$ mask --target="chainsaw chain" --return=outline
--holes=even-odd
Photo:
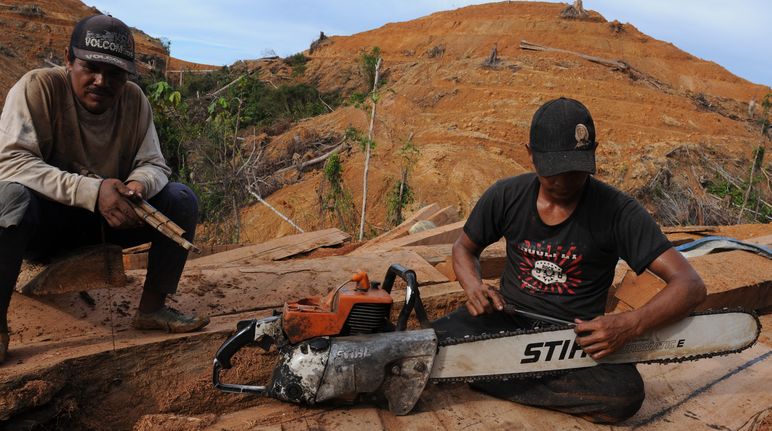
[[[741,308],[723,308],[721,309],[713,309],[692,313],[688,316],[694,316],[731,313],[742,313],[751,315],[757,323],[757,329],[754,341],[743,347],[732,350],[666,359],[658,359],[636,362],[636,364],[660,364],[679,363],[713,357],[718,357],[740,352],[754,345],[761,332],[761,323],[755,311],[748,311]],[[482,376],[435,378],[430,378],[429,381],[433,383],[467,383],[480,382],[503,381],[514,379],[537,378],[560,375],[575,369],[564,369],[559,370],[504,374]],[[485,340],[502,338],[527,334],[557,331],[574,328],[572,326],[548,324],[550,326],[510,331],[501,331],[496,333],[447,338],[439,341],[438,345],[443,347]]]

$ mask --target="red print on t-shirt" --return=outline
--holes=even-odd
[[[563,246],[539,242],[535,243],[525,240],[518,245],[518,251],[520,256],[518,269],[520,281],[520,288],[532,293],[557,293],[563,295],[575,295],[575,289],[581,281],[579,277],[582,272],[578,264],[582,261],[582,255],[576,255],[576,245],[571,246],[565,251]]]

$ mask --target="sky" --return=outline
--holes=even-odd
[[[435,12],[488,2],[468,0],[257,0],[83,0],[89,5],[114,16],[154,37],[162,37],[171,41],[171,55],[187,61],[217,65],[228,65],[240,59],[252,59],[274,54],[284,57],[307,49],[323,30],[328,35],[349,35],[377,28],[387,23],[412,20]],[[584,8],[600,12],[606,19],[630,23],[649,36],[669,42],[697,57],[718,63],[734,74],[759,84],[772,85],[772,9],[768,0],[583,0]]]

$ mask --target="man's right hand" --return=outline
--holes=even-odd
[[[141,226],[143,223],[142,219],[136,214],[129,199],[133,196],[130,189],[119,180],[115,179],[106,179],[102,181],[99,190],[97,206],[100,213],[112,228],[121,229],[135,228]]]
[[[470,286],[463,286],[467,297],[466,308],[472,316],[476,316],[487,313],[491,313],[497,310],[502,310],[505,304],[502,296],[494,287],[484,283],[477,283]]]
[[[484,248],[473,242],[463,231],[453,246],[452,252],[453,268],[457,279],[466,293],[468,299],[466,305],[467,309],[472,316],[476,316],[498,310],[503,310],[505,304],[503,298],[497,289],[482,282],[479,265],[479,256]]]

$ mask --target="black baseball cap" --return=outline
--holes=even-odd
[[[531,123],[529,144],[537,174],[541,176],[551,176],[572,171],[579,171],[594,174],[596,170],[595,163],[595,152],[596,144],[594,123],[589,111],[583,104],[576,100],[562,97],[550,101],[541,106],[534,115]]]
[[[82,19],[76,25],[72,33],[70,47],[75,57],[82,60],[106,63],[114,65],[132,74],[136,74],[134,39],[131,30],[121,21],[108,15],[96,15]]]

